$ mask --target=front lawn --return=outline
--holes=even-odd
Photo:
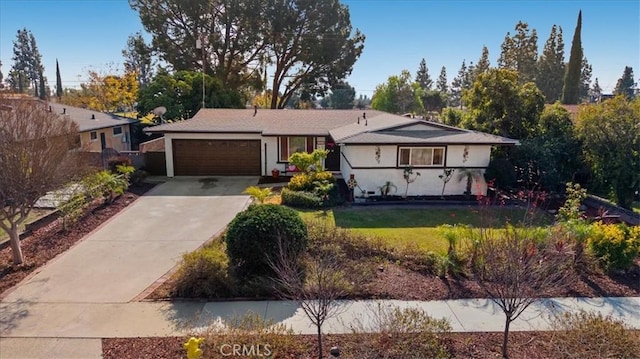
[[[445,255],[448,247],[447,241],[439,235],[437,227],[441,225],[468,225],[476,228],[487,227],[498,228],[502,227],[508,222],[514,223],[525,219],[525,210],[520,208],[493,208],[489,209],[476,207],[462,208],[392,208],[358,207],[354,208],[337,208],[325,211],[299,211],[304,220],[319,220],[338,227],[347,228],[361,234],[380,238],[393,247],[416,246],[421,249]]]

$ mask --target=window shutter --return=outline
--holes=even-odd
[[[289,156],[288,153],[288,138],[286,137],[280,137],[280,160],[283,161],[287,161]]]
[[[307,149],[306,149],[308,153],[312,153],[314,150],[314,137],[307,137],[306,142]]]

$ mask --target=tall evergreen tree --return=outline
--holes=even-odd
[[[590,102],[595,102],[599,100],[602,93],[602,90],[599,84],[598,78],[596,76],[593,87],[591,89],[590,98]]]
[[[46,82],[43,74],[41,72],[39,75],[39,92],[38,97],[43,100],[46,100],[48,96],[46,89]]]
[[[13,89],[23,90],[27,87],[31,87],[37,96],[40,82],[39,78],[44,72],[44,67],[42,64],[41,56],[37,47],[35,38],[30,31],[25,28],[17,31],[17,37],[13,45],[13,55],[12,59],[14,62],[11,70],[9,74],[9,81]]]
[[[3,84],[4,76],[1,69],[2,65],[2,63],[0,60],[0,89],[3,89],[4,87],[4,82]]]
[[[475,67],[475,77],[487,71],[490,67],[489,55],[489,51],[486,45],[483,47],[481,56],[476,66]]]
[[[436,84],[436,89],[442,93],[447,94],[449,89],[448,86],[447,76],[446,67],[442,66],[438,80]]]
[[[445,66],[442,66],[436,85],[436,90],[441,94],[444,99],[444,105],[448,107],[449,97],[449,90],[447,77],[446,68]]]
[[[573,38],[569,61],[564,79],[564,83],[561,102],[564,104],[577,104],[579,100],[583,55],[581,41],[581,36],[582,16],[580,10],[578,17],[576,26]]]
[[[419,64],[419,68],[416,74],[416,80],[415,80],[420,86],[423,90],[430,90],[432,86],[433,82],[429,74],[425,59],[423,58]]]
[[[59,66],[57,58],[56,61],[56,95],[59,100],[62,96],[63,92],[61,76]]]
[[[465,81],[467,70],[466,62],[464,59],[456,77],[452,80],[451,87],[451,105],[455,107],[458,106],[462,107],[462,94],[465,87]]]
[[[536,65],[538,54],[538,49],[537,44],[538,38],[536,29],[530,30],[527,23],[520,21],[515,26],[515,33],[512,37],[508,31],[501,46],[501,53],[498,62],[498,67],[518,71],[518,78],[520,83],[534,81],[536,73]]]
[[[627,66],[626,65],[622,76],[617,82],[616,86],[614,90],[614,94],[619,95],[625,95],[629,99],[634,96],[634,85],[635,87],[633,71],[632,67]]]
[[[562,28],[553,24],[549,37],[546,42],[542,53],[538,60],[537,66],[536,85],[542,91],[545,96],[547,103],[553,103],[561,98],[565,70],[564,55],[564,46],[562,34]]]
[[[586,57],[583,57],[582,64],[580,82],[580,91],[579,100],[580,102],[585,101],[589,102],[589,100],[591,85],[592,67],[587,61]]]

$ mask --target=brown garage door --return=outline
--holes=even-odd
[[[190,140],[172,140],[173,147],[174,173],[177,176],[198,176],[221,175],[261,175],[260,156],[260,140]]]

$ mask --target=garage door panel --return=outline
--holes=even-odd
[[[190,139],[188,140],[173,140],[174,172],[176,176],[196,176],[219,175],[260,175],[261,171],[260,164],[260,140],[200,140]]]

